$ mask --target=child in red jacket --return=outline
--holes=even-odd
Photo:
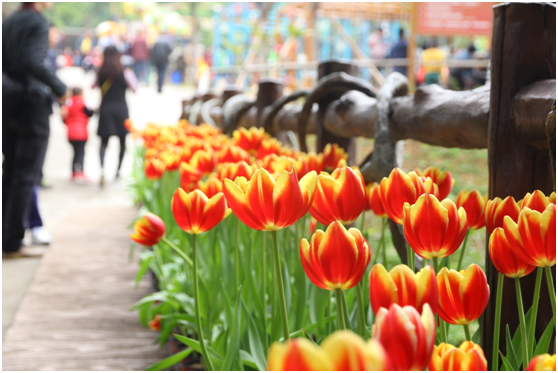
[[[85,175],[83,169],[85,145],[88,137],[87,127],[89,118],[93,115],[93,111],[86,107],[83,100],[81,88],[73,88],[72,92],[72,96],[62,108],[61,113],[64,122],[67,126],[68,132],[68,139],[74,150],[74,155],[72,163],[72,181],[87,183],[91,181]]]

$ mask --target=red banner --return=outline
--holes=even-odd
[[[492,31],[493,14],[492,7],[495,3],[472,2],[445,3],[441,2],[420,2],[418,8],[418,26],[417,33],[422,34],[449,35],[491,35]]]

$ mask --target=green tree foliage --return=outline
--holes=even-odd
[[[68,27],[80,27],[91,28],[95,27],[101,22],[114,19],[121,11],[121,3],[91,2],[55,2],[51,9],[44,12],[45,17],[57,27],[61,28]]]

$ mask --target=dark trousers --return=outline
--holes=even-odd
[[[158,92],[162,92],[162,87],[164,82],[166,70],[168,66],[168,63],[164,63],[166,64],[158,64],[156,65],[158,76]]]
[[[125,152],[126,148],[125,144],[126,140],[126,134],[118,136],[120,141],[120,152],[119,157],[118,170],[120,170],[122,162]],[[101,163],[101,168],[105,167],[104,166],[104,160],[106,149],[108,145],[108,142],[110,137],[101,137],[100,159]]]
[[[18,130],[18,123],[6,123],[15,121],[11,119],[5,120],[2,126],[2,151],[4,156],[2,182],[2,250],[6,252],[19,250],[25,231],[25,222],[33,194],[33,188],[40,172],[45,155],[48,136],[48,115],[46,115],[46,126],[43,125],[41,131],[32,131],[24,133]]]
[[[83,171],[84,158],[85,148],[86,141],[80,140],[70,140],[70,144],[72,145],[74,152],[74,156],[72,162],[72,172],[78,172]]]
[[[26,228],[30,229],[37,227],[42,227],[43,223],[39,212],[38,205],[38,186],[34,186],[33,189],[32,198],[31,203],[29,207],[29,214]]]

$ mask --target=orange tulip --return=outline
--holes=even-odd
[[[193,155],[190,161],[190,165],[195,169],[199,170],[203,174],[207,174],[211,173],[214,169],[216,165],[217,161],[214,154],[208,151],[202,150],[197,150]]]
[[[265,132],[263,128],[251,127],[249,130],[245,128],[240,128],[233,132],[233,140],[236,145],[240,147],[246,151],[254,153],[256,152],[265,136]]]
[[[455,202],[457,207],[462,207],[465,211],[467,216],[467,220],[468,228],[474,230],[480,229],[485,226],[485,208],[487,200],[487,196],[482,197],[480,193],[476,190],[468,192],[463,189],[458,195]]]
[[[488,200],[486,204],[485,211],[485,220],[487,232],[490,234],[498,227],[503,227],[504,216],[509,216],[515,222],[517,222],[520,210],[519,206],[515,201],[513,197],[509,196],[503,200],[498,197],[492,200]]]
[[[372,210],[377,217],[387,218],[388,216],[386,213],[381,200],[380,191],[380,185],[374,182],[367,185],[366,188],[366,201],[365,210]]]
[[[237,146],[233,145],[228,145],[216,153],[217,163],[227,163],[229,162],[234,163],[242,161],[250,162],[250,154],[241,148]]]
[[[422,310],[424,304],[428,303],[433,312],[436,312],[438,304],[438,292],[437,288],[436,275],[432,267],[428,267],[422,268],[416,275],[408,266],[401,264],[396,266],[388,273],[382,264],[377,264],[372,267],[369,278],[370,283],[369,290],[371,306],[376,315],[381,307],[388,309],[391,304],[395,303],[402,307],[409,305],[414,307],[418,310]]]
[[[335,371],[381,371],[388,370],[389,364],[385,350],[379,342],[373,339],[369,340],[368,343],[351,331],[347,330],[337,331],[325,338],[321,345],[322,348],[332,362]]]
[[[290,339],[285,343],[274,342],[270,347],[267,358],[268,367],[269,371],[330,371],[334,370],[333,364],[326,352],[307,339],[300,338]]]
[[[512,249],[507,239],[503,228],[496,228],[490,236],[489,243],[489,254],[492,261],[497,270],[504,275],[511,278],[520,278],[529,274],[535,269],[535,267],[525,262],[518,257]]]
[[[228,215],[227,205],[223,193],[218,193],[210,199],[201,191],[197,189],[187,194],[182,188],[178,188],[174,194],[171,203],[172,212],[177,223],[180,228],[190,234],[197,234],[205,232],[211,229]]]
[[[550,203],[546,207],[543,213],[524,207],[519,215],[517,225],[508,215],[504,219],[504,230],[508,241],[512,249],[521,260],[531,265],[540,267],[553,266],[556,262],[556,204]]]
[[[440,202],[433,194],[422,194],[413,206],[405,203],[404,207],[404,221],[403,223],[404,233],[408,243],[415,252],[423,258],[427,259],[447,257],[456,251],[463,241],[467,232],[467,219],[465,211],[462,207],[458,209],[454,203],[449,199],[445,199]]]
[[[289,171],[293,167],[294,167],[298,176],[302,173],[302,162],[296,159],[286,156],[279,156],[273,153],[263,158],[261,162],[261,167],[266,169],[269,172],[273,174],[277,174],[283,171]]]
[[[315,172],[309,173],[299,181],[293,167],[291,172],[284,171],[278,176],[277,181],[264,169],[257,169],[249,181],[243,177],[238,177],[234,182],[228,179],[223,180],[223,191],[230,207],[234,213],[243,223],[256,230],[275,231],[291,225],[307,213],[312,203],[316,189],[317,176]]]
[[[148,325],[151,330],[156,331],[160,331],[161,329],[161,325],[160,321],[161,319],[161,315],[159,314],[157,314],[152,320],[148,322]]]
[[[255,156],[259,159],[263,159],[266,156],[270,154],[277,154],[282,145],[282,143],[276,139],[272,138],[268,139],[264,138],[261,142],[260,145],[257,150],[257,155]]]
[[[373,338],[379,341],[384,348],[391,364],[391,369],[399,371],[420,370],[424,370],[429,362],[433,351],[436,335],[436,329],[434,315],[430,307],[427,303],[423,305],[422,315],[412,306],[401,307],[394,303],[387,309],[382,307],[378,312],[373,330]]]
[[[166,150],[161,152],[159,156],[162,161],[165,165],[166,170],[173,171],[178,169],[180,165],[180,155],[173,151]]]
[[[351,227],[348,231],[340,222],[336,221],[329,225],[325,233],[321,230],[317,230],[312,236],[310,244],[303,238],[300,244],[300,255],[303,267],[310,280],[318,287],[331,291],[338,289],[344,290],[354,287],[362,278],[370,260],[370,250],[367,242],[358,229]]]
[[[543,354],[534,357],[528,365],[525,371],[556,371],[556,354],[552,355],[547,354]]]
[[[191,190],[195,185],[198,181],[200,181],[203,175],[201,171],[196,168],[192,167],[189,163],[182,162],[180,166],[180,184],[181,188],[187,191]]]
[[[535,190],[532,194],[530,193],[526,194],[522,201],[517,203],[521,205],[521,209],[527,207],[533,210],[537,211],[541,213],[545,210],[548,204],[553,203],[555,204],[556,197],[555,196],[555,192],[552,192],[550,196],[547,197],[543,192],[539,190]]]
[[[380,184],[380,197],[386,213],[392,220],[399,224],[403,224],[403,209],[404,203],[414,204],[417,200],[424,192],[425,188],[423,183],[415,172],[410,172],[406,174],[398,168],[395,168],[390,174],[388,178],[383,178]]]
[[[322,152],[323,156],[323,165],[324,169],[329,170],[333,170],[339,167],[339,163],[342,159],[347,161],[348,155],[344,149],[339,147],[338,144],[327,144],[324,148]]]
[[[237,177],[242,176],[248,179],[250,179],[256,169],[245,162],[245,161],[241,161],[236,163],[222,163],[217,166],[217,171],[219,179],[222,180],[226,179],[235,180]]]
[[[457,348],[450,344],[442,343],[435,348],[432,357],[428,366],[429,371],[487,371],[487,362],[482,348],[478,345],[470,341],[465,341]]]
[[[201,190],[209,199],[218,193],[222,192],[222,182],[218,178],[214,176],[211,176],[205,180],[206,181],[202,180],[197,183],[197,188]]]
[[[364,180],[360,172],[347,167],[335,169],[331,176],[323,171],[318,177],[316,194],[311,208],[309,213],[322,224],[327,225],[334,221],[339,221],[345,225],[351,224],[358,218],[364,209],[366,201],[366,193]]]
[[[138,220],[134,223],[134,232],[130,236],[131,239],[140,244],[146,246],[152,246],[158,243],[161,239],[165,233],[165,225],[162,219],[158,216],[150,212],[146,212],[143,217]]]
[[[475,264],[471,264],[467,270],[462,270],[458,272],[454,270],[448,270],[445,266],[441,269],[437,277],[439,299],[438,306],[438,315],[445,321],[454,325],[467,325],[479,318],[484,311],[488,303],[489,297],[489,289],[485,275],[481,268]]]
[[[144,170],[146,177],[151,180],[159,180],[163,174],[166,168],[164,163],[159,159],[154,157],[150,157],[145,159],[145,163]]]
[[[303,153],[304,154],[299,155],[298,159],[302,164],[302,176],[308,173],[311,171],[315,171],[318,175],[322,172],[324,168],[323,163],[323,154],[317,154],[312,152],[307,154]]]
[[[436,196],[441,200],[446,198],[450,193],[454,183],[455,183],[455,179],[452,178],[451,172],[447,171],[442,172],[436,167],[432,166],[427,168],[423,173],[418,167],[415,171],[419,176],[430,177],[437,186],[439,190],[439,194]]]
[[[318,223],[316,219],[312,218],[310,219],[309,232],[311,236],[315,231],[317,228],[317,223]]]

